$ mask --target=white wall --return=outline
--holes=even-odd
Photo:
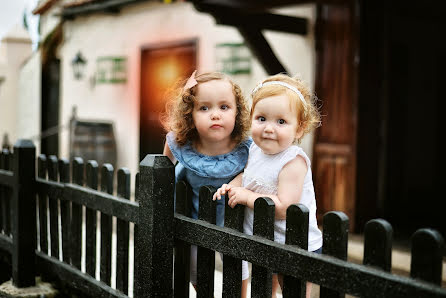
[[[30,59],[28,59],[21,69],[18,82],[18,87],[19,89],[17,101],[17,120],[16,133],[18,138],[32,139],[36,147],[37,153],[38,155],[40,151],[40,140],[38,137],[40,133],[41,95],[41,65],[40,52],[34,52]]]
[[[54,28],[60,23],[60,17],[62,9],[62,1],[58,1],[60,2],[56,2],[44,13],[40,15],[40,31],[41,41],[43,41],[47,35],[51,33]]]
[[[0,85],[0,147],[1,145],[1,139],[4,133],[8,133],[10,141],[13,145],[18,137],[19,137],[17,133],[17,115],[18,107],[17,103],[19,87],[18,88],[19,71],[21,66],[31,54],[32,49],[30,40],[26,32],[23,28],[16,26],[12,31],[5,36],[1,42],[0,47],[0,75],[3,79],[3,81]]]
[[[196,12],[190,3],[180,2],[168,4],[150,2],[124,8],[118,15],[100,14],[78,17],[73,21],[67,21],[64,26],[64,43],[59,53],[62,60],[61,69],[61,124],[68,123],[73,105],[78,106],[78,118],[111,120],[115,122],[115,131],[117,139],[118,167],[127,166],[135,174],[139,160],[139,93],[140,55],[141,47],[194,38],[198,38],[198,72],[215,70],[215,44],[222,42],[243,42],[242,38],[234,28],[226,26],[217,26],[212,16]],[[280,33],[267,32],[266,36],[271,44],[277,44],[274,49],[287,69],[293,74],[298,72],[313,85],[314,69],[314,40],[312,32],[306,37]],[[127,84],[105,84],[91,85],[89,79],[77,81],[73,79],[71,61],[79,49],[88,61],[85,72],[88,78],[94,76],[97,56],[127,56]],[[259,63],[254,61],[251,75],[238,75],[234,77],[248,95],[257,82],[266,75]],[[289,9],[285,12],[309,17],[312,23],[315,9],[311,6],[298,9],[294,8]],[[60,136],[61,156],[68,156],[68,130]],[[307,152],[311,152],[306,141],[305,145]]]

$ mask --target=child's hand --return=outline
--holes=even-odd
[[[215,199],[221,200],[221,196],[223,196],[228,192],[231,190],[231,185],[227,184],[223,184],[214,194],[213,197],[213,201],[217,200]]]
[[[237,204],[248,205],[248,201],[250,196],[252,192],[243,187],[232,187],[229,191],[228,193],[229,197],[228,205],[232,208],[234,208]]]

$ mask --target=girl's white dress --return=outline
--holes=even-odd
[[[322,234],[318,227],[316,217],[316,203],[311,168],[311,163],[308,157],[301,147],[293,145],[278,154],[270,155],[266,154],[254,143],[252,143],[249,150],[248,162],[243,174],[242,182],[242,186],[256,193],[277,195],[277,190],[279,173],[285,165],[299,155],[305,159],[308,169],[304,179],[303,189],[299,204],[300,203],[304,205],[309,209],[309,224],[308,247],[308,251],[315,251],[322,247]],[[274,233],[274,241],[281,243],[285,243],[286,220],[275,220]],[[245,234],[253,235],[253,224],[254,210],[245,206],[244,229]],[[247,279],[249,275],[247,262],[244,261],[242,268],[242,278]]]

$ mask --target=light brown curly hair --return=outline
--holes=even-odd
[[[183,146],[189,141],[194,142],[198,140],[199,136],[193,122],[192,114],[196,100],[196,96],[198,89],[198,85],[202,83],[214,80],[226,80],[231,84],[235,98],[237,110],[234,129],[231,134],[232,139],[238,144],[247,136],[249,125],[249,111],[244,97],[242,93],[241,88],[226,75],[218,72],[208,72],[196,76],[195,78],[198,84],[190,88],[184,90],[183,87],[187,79],[181,80],[178,84],[174,95],[170,97],[166,104],[166,110],[161,116],[161,123],[166,131],[174,131],[178,145]]]
[[[283,74],[277,74],[272,76],[271,76],[261,82],[262,83],[277,81],[286,83],[298,89],[305,99],[305,104],[301,101],[299,97],[295,92],[284,86],[277,84],[272,84],[258,88],[252,95],[251,117],[252,117],[255,106],[261,100],[265,98],[285,94],[290,100],[290,108],[293,108],[297,113],[298,128],[303,130],[303,135],[296,141],[300,143],[303,136],[321,125],[321,117],[317,103],[317,98],[310,90],[310,89],[304,81],[298,77],[293,77]]]

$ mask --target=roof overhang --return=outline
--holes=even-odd
[[[65,19],[72,19],[76,17],[76,16],[90,14],[102,12],[109,13],[119,13],[122,8],[128,5],[134,4],[142,2],[147,2],[150,0],[87,0],[81,0],[83,1],[74,2],[64,5],[62,12],[62,17]]]
[[[40,3],[32,12],[35,15],[39,15],[43,14],[51,8],[55,3],[59,1],[60,0],[48,0]]]
[[[308,22],[306,18],[296,17],[272,13],[270,9],[299,4],[311,3],[308,1],[300,1],[278,0],[274,1],[256,0],[246,0],[242,1],[228,0],[204,0],[206,1],[191,0],[197,10],[201,12],[208,13],[213,16],[218,24],[227,25],[235,27],[243,37],[247,46],[263,66],[268,74],[274,74],[287,72],[285,68],[276,56],[268,42],[264,36],[262,30],[269,30],[289,33],[301,35],[306,35],[308,31]]]
[[[297,17],[277,14],[272,12],[273,9],[295,5],[314,4],[344,5],[354,0],[276,0],[272,1],[268,0],[184,0],[192,3],[198,11],[212,15],[218,24],[226,25],[235,27],[243,37],[247,45],[263,66],[268,74],[274,74],[287,71],[276,56],[268,42],[264,36],[262,30],[270,30],[300,35],[306,35],[308,31],[308,19]],[[132,4],[149,1],[151,0],[81,0],[72,3],[66,4],[61,12],[64,19],[71,19],[81,15],[101,12],[118,13],[122,7]]]

